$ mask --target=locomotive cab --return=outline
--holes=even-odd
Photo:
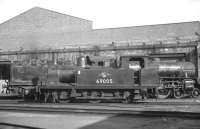
[[[141,71],[145,66],[146,68],[147,62],[147,60],[148,56],[144,55],[129,55],[127,56],[121,56],[120,59],[120,63],[122,64],[120,64],[122,68],[127,68],[131,69],[135,71],[134,74],[134,83],[137,84],[141,84]]]
[[[108,67],[113,68],[117,68],[117,63],[115,58],[114,57],[100,56],[102,57],[94,56],[80,56],[77,61],[77,66],[83,68],[89,68],[98,67],[103,68]]]
[[[139,70],[143,68],[147,65],[148,56],[144,55],[128,55],[126,56],[121,56],[120,59],[120,67],[124,67],[122,68],[128,67],[133,69],[136,68],[135,70]]]

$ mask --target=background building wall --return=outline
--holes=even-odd
[[[92,21],[87,20],[67,15],[44,9],[37,7],[35,7],[5,22],[0,25],[0,41],[1,45],[0,47],[3,51],[10,50],[32,49],[40,49],[45,45],[54,46],[49,44],[54,44],[55,44],[59,42],[59,40],[55,42],[55,40],[51,41],[53,42],[46,43],[49,40],[54,39],[53,37],[58,33],[64,36],[66,36],[62,34],[66,33],[71,32],[90,31],[92,28]],[[44,45],[41,44],[45,43]],[[71,35],[67,36],[68,37]]]
[[[140,26],[124,27],[116,28],[94,29],[92,27],[92,21],[63,14],[49,10],[37,7],[35,7],[1,24],[0,25],[0,51],[16,51],[35,50],[46,49],[46,50],[70,48],[76,46],[85,45],[85,47],[101,46],[105,44],[108,45],[130,45],[153,44],[165,41],[177,40],[175,41],[184,40],[197,39],[199,38],[198,34],[200,34],[200,22],[196,21],[192,22],[175,23],[169,24],[152,25]],[[125,50],[123,51],[95,52],[89,52],[81,53],[77,52],[69,53],[60,53],[56,55],[58,62],[63,60],[69,63],[75,63],[77,58],[80,54],[97,55],[108,55],[112,56],[117,55],[140,53],[151,53],[153,50]],[[21,55],[18,54],[14,55],[10,55],[0,56],[1,59],[6,59],[14,61],[20,61],[28,63],[37,60],[44,62],[52,61],[55,53],[44,54],[37,53],[33,54]],[[174,52],[178,51],[182,51],[178,49],[175,49]]]
[[[4,23],[0,24],[0,41],[1,45],[0,47],[1,51],[16,50],[23,50],[46,49],[52,49],[59,48],[57,49],[67,48],[71,45],[90,44],[90,45],[109,44],[113,42],[125,44],[126,43],[137,45],[135,44],[141,44],[141,42],[145,42],[152,43],[149,41],[160,40],[172,40],[177,38],[188,39],[192,38],[196,38],[195,32],[200,33],[200,22],[196,21],[192,22],[188,22],[167,24],[153,25],[126,27],[115,28],[97,29],[92,29],[92,21],[87,20],[64,14],[59,13],[49,10],[37,7],[35,7],[9,20]]]

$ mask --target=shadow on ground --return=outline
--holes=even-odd
[[[125,115],[122,114],[114,116],[108,118],[108,119],[94,123],[90,125],[85,126],[78,129],[200,129],[200,119],[183,118],[169,117],[158,117],[134,115]]]
[[[44,128],[39,128],[28,126],[20,125],[8,123],[0,123],[0,129],[42,129]]]

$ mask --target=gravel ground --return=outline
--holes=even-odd
[[[17,112],[2,112],[1,110],[0,115],[0,129],[27,129],[31,127],[39,128],[52,129],[200,129],[200,120],[198,119],[178,118],[170,117],[172,118],[166,117],[145,117],[133,115],[125,115],[95,114],[82,114],[78,113],[74,114],[70,113],[63,114],[47,113],[39,113]],[[20,127],[19,125],[30,126],[28,127]],[[16,125],[11,125],[14,124]]]

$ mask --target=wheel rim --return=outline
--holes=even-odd
[[[178,99],[183,97],[184,95],[181,91],[180,89],[174,89],[174,97]]]
[[[158,94],[157,95],[158,98],[163,99],[168,98],[170,96],[171,92],[171,90],[170,89],[162,88],[158,88],[157,91]]]
[[[198,97],[199,95],[199,91],[196,87],[192,92],[192,96],[194,97]]]
[[[91,103],[100,103],[102,101],[98,99],[93,99],[99,96],[99,93],[96,91],[92,91],[91,94],[91,100],[88,101]]]
[[[96,104],[94,103],[100,103],[102,101],[100,100],[89,100],[89,104],[90,103]]]
[[[124,91],[123,96],[122,104],[123,103],[130,103],[132,101],[131,94],[129,91]]]
[[[91,98],[95,98],[99,96],[97,95],[99,95],[97,91],[92,91],[91,94]]]

